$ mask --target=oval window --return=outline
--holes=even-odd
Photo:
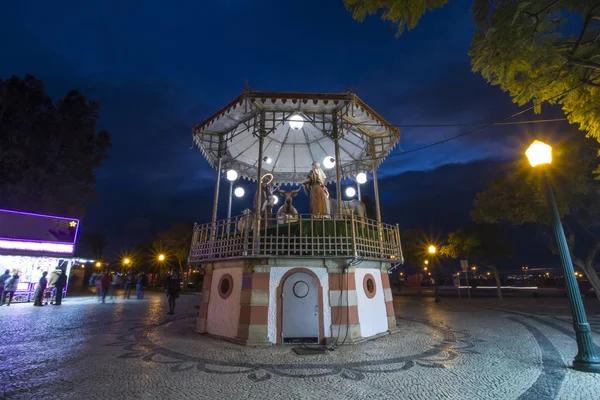
[[[219,294],[223,299],[227,299],[230,295],[233,289],[233,280],[231,275],[229,274],[224,274],[220,279],[218,286],[218,290]]]
[[[363,280],[363,288],[366,295],[369,299],[373,298],[375,296],[376,292],[376,285],[374,276],[371,274],[366,274]]]

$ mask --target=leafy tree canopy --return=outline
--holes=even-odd
[[[471,227],[458,229],[457,231],[449,233],[447,244],[440,248],[440,254],[453,259],[464,259],[469,261],[486,265],[494,264],[499,260],[509,257],[512,253],[512,249],[505,239],[505,235],[500,225],[483,224],[479,224]]]
[[[55,103],[45,92],[43,82],[27,74],[24,79],[15,76],[6,80],[0,80],[0,179],[0,207],[82,217],[87,201],[95,198],[95,169],[99,167],[111,145],[109,132],[97,130],[99,103],[88,101],[83,94],[76,90],[69,91],[66,96]]]
[[[488,82],[510,93],[513,101],[521,105],[534,101],[535,112],[541,112],[541,103],[559,104],[570,122],[579,124],[579,128],[600,141],[600,3],[596,0],[552,0],[534,1],[494,0],[473,0],[472,9],[475,26],[475,32],[469,53],[472,58],[473,71],[481,73]],[[346,8],[352,12],[354,18],[361,21],[368,15],[375,14],[398,25],[398,36],[406,29],[414,29],[423,13],[445,5],[445,0],[345,0]]]

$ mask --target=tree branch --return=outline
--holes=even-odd
[[[595,70],[600,70],[600,64],[593,62],[587,61],[571,58],[569,58],[569,61],[573,64],[588,68],[597,69]]]
[[[596,87],[600,87],[600,83],[593,82],[589,80],[582,80],[580,81],[588,85]]]
[[[600,4],[597,4],[589,11],[584,23],[583,27],[577,40],[574,46],[569,55],[571,57],[573,56],[579,47],[587,29],[591,21],[594,16],[592,14],[595,10]]]

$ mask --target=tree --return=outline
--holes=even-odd
[[[594,262],[600,249],[600,184],[594,171],[597,160],[596,150],[592,145],[594,140],[581,138],[577,140],[570,140],[560,143],[553,152],[556,156],[549,168],[548,172],[558,205],[558,209],[568,234],[568,241],[573,262],[583,270],[600,300],[600,280],[594,268]],[[476,197],[471,215],[476,222],[497,223],[504,220],[517,225],[528,223],[544,225],[550,230],[551,219],[542,183],[541,171],[522,164],[526,161],[519,161],[508,176],[489,182]],[[584,233],[592,242],[592,246],[575,246],[576,238]],[[551,249],[555,251],[556,247],[551,244]]]
[[[104,253],[107,245],[105,236],[99,233],[82,233],[79,240],[79,245],[81,246],[83,254],[97,260],[103,260],[105,255]]]
[[[500,86],[502,90],[509,92],[514,102],[523,105],[529,102],[534,102],[536,112],[540,113],[542,103],[560,104],[570,122],[579,124],[579,128],[600,141],[600,3],[596,0],[545,0],[539,1],[473,0],[472,10],[475,26],[475,32],[469,53],[472,59],[473,71],[478,72],[491,84]],[[346,6],[356,20],[362,21],[369,14],[380,14],[382,19],[394,22],[398,27],[398,36],[407,28],[414,29],[423,13],[445,5],[446,0],[345,0]]]
[[[0,207],[72,216],[83,216],[86,202],[95,198],[95,171],[106,157],[106,152],[111,146],[109,132],[97,130],[99,104],[89,101],[78,91],[72,90],[63,98],[54,103],[45,92],[43,83],[29,74],[23,79],[15,76],[6,80],[0,80],[0,194]]]
[[[509,257],[513,251],[506,241],[504,233],[499,225],[483,224],[479,224],[472,227],[466,228],[462,228],[454,232],[448,234],[447,244],[440,248],[440,254],[453,259],[465,259],[487,268],[493,272],[496,281],[498,298],[502,299],[501,282],[498,270],[495,263],[500,260]]]
[[[424,230],[419,228],[420,229],[412,229],[404,231],[401,235],[404,263],[409,265],[415,269],[420,273],[425,261],[428,257],[427,248],[429,242],[425,233]]]
[[[158,234],[154,243],[154,247],[160,252],[164,252],[167,260],[173,259],[177,262],[179,269],[180,277],[184,277],[184,266],[186,265],[190,250],[193,231],[193,224],[189,223],[173,223],[167,231]]]

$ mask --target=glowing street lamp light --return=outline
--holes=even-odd
[[[162,262],[163,261],[165,260],[165,256],[164,254],[160,254],[159,256],[158,254],[158,261]]]
[[[352,187],[347,187],[345,193],[347,197],[351,198],[355,196],[356,194],[356,190]]]
[[[234,192],[235,196],[239,198],[243,197],[245,193],[244,189],[240,187],[239,187],[234,190]]]
[[[590,328],[583,305],[568,246],[552,189],[548,177],[547,170],[543,169],[543,178],[548,206],[552,217],[553,225],[565,278],[565,282],[573,319],[573,324],[578,350],[573,362],[573,368],[580,371],[600,373],[600,359],[596,354]],[[525,153],[532,167],[542,168],[552,162],[552,146],[536,140],[530,146]]]
[[[99,268],[101,267],[102,263],[99,261],[98,260],[95,264],[96,267]]]
[[[426,266],[427,265],[429,264],[429,260],[425,260],[424,262]]]
[[[428,252],[431,254],[435,254],[436,252],[436,247],[432,245],[431,244],[428,248]]]
[[[125,265],[129,265],[131,262],[130,258],[127,257],[123,259],[123,264]]]
[[[434,289],[434,302],[437,303],[441,303],[441,300],[438,295],[438,288],[439,270],[439,266],[438,264],[438,268],[436,271],[436,275],[434,279],[435,284]],[[437,250],[435,246],[431,244],[428,248],[428,252],[432,258],[435,254]]]

